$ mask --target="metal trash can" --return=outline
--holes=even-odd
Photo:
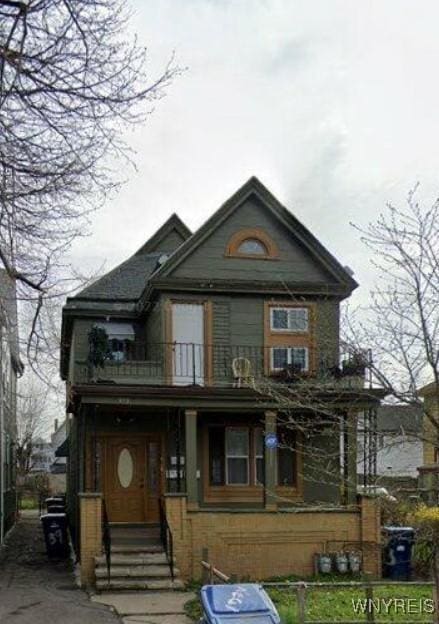
[[[383,528],[383,533],[386,539],[386,544],[384,550],[383,571],[383,575],[394,580],[410,580],[411,574],[411,559],[415,530],[411,527],[388,526]]]
[[[46,547],[47,554],[49,558],[64,559],[69,557],[70,551],[67,528],[68,526],[66,513],[48,513],[41,516],[41,519]]]
[[[280,624],[279,614],[265,590],[258,584],[243,583],[245,584],[206,585],[201,588],[201,600],[204,614],[203,619],[204,624],[243,624],[244,620],[248,619],[249,624]]]

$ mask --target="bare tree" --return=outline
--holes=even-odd
[[[160,75],[151,81],[146,74],[146,51],[136,41],[127,39],[127,13],[124,0],[0,0],[0,262],[17,282],[18,296],[30,304],[34,313],[29,330],[28,355],[32,357],[38,351],[37,320],[45,299],[73,289],[76,283],[64,262],[65,255],[73,241],[87,231],[87,215],[102,203],[108,193],[122,182],[119,172],[124,169],[118,161],[130,162],[130,152],[123,138],[123,130],[145,120],[154,101],[162,97],[171,80],[180,71],[171,61]]]
[[[432,382],[431,391],[436,404],[439,400],[439,317],[437,305],[439,297],[439,199],[426,209],[417,200],[417,187],[408,194],[406,206],[402,209],[389,204],[377,221],[359,229],[363,241],[371,251],[373,265],[377,274],[376,284],[370,296],[370,304],[346,315],[344,324],[349,340],[357,344],[366,342],[371,346],[373,353],[372,371],[375,384],[383,388],[391,399],[400,404],[419,406],[423,409],[433,445],[437,447],[439,436],[439,419],[437,413],[423,403],[420,391],[428,383]]]
[[[426,208],[418,201],[418,186],[408,194],[406,205],[402,209],[389,204],[376,221],[359,230],[363,241],[372,253],[372,263],[377,273],[376,286],[371,294],[370,305],[365,307],[346,317],[347,332],[352,341],[361,342],[366,337],[373,349],[374,357],[371,367],[375,383],[384,389],[390,398],[400,404],[417,406],[423,411],[424,427],[418,438],[434,451],[432,461],[436,461],[435,456],[439,447],[439,316],[438,311],[439,289],[439,199]],[[437,536],[438,498],[439,491],[438,472],[434,465],[423,467],[427,470],[421,483],[421,493],[426,496],[430,505],[437,505],[434,509],[420,508],[407,519],[420,529],[421,538],[429,539],[432,545],[431,556],[432,569],[436,587],[435,603],[436,611],[435,621],[439,621],[438,601],[439,589],[439,552]],[[428,384],[428,400],[422,401]]]
[[[28,378],[27,384],[19,393],[17,399],[17,434],[16,443],[17,475],[21,483],[28,476],[33,466],[34,447],[36,440],[40,439],[46,434],[48,425],[47,400],[45,389],[37,380]]]

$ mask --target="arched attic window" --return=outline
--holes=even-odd
[[[278,256],[278,250],[276,245],[269,235],[262,230],[253,228],[237,231],[231,238],[226,249],[226,256],[230,257],[254,259],[276,259]]]

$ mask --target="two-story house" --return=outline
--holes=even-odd
[[[364,570],[379,574],[379,514],[374,500],[356,498],[356,413],[379,404],[379,393],[364,386],[364,368],[355,356],[340,363],[339,304],[358,286],[352,276],[256,178],[251,178],[193,234],[175,214],[129,259],[66,302],[63,311],[61,372],[67,384],[69,423],[68,507],[84,582],[105,586],[101,539],[119,555],[111,564],[111,587],[161,587],[160,578],[142,568],[129,571],[130,580],[124,579],[133,549],[145,553],[158,525],[166,553],[184,579],[200,577],[203,555],[229,574],[258,579],[290,573],[311,574],[315,553],[346,549],[362,550]]]
[[[19,353],[17,319],[17,302],[15,284],[10,278],[5,270],[1,269],[0,274],[0,544],[3,543],[5,535],[15,522],[17,509],[16,496],[15,442],[17,433],[16,420],[17,377],[23,373],[23,365],[20,360]]]

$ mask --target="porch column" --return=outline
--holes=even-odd
[[[347,466],[345,487],[346,495],[346,503],[349,505],[353,505],[357,503],[357,412],[350,410],[346,416],[346,436],[345,434],[346,446],[345,452],[346,456],[346,466]]]
[[[266,510],[277,510],[277,502],[275,494],[277,466],[277,448],[268,448],[265,445],[265,438],[264,441],[264,459],[265,463],[264,467],[265,473],[264,504]],[[276,423],[277,417],[277,411],[265,411],[265,437],[269,434],[276,434],[277,427]]]
[[[187,501],[189,509],[198,508],[198,491],[197,468],[197,410],[189,409],[185,411],[185,465],[186,483]]]

